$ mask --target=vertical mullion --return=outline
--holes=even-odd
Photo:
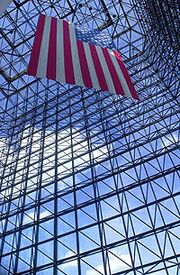
[[[54,261],[53,274],[56,275],[58,274],[57,264],[58,256],[58,245],[57,241],[58,229],[58,196],[57,198],[58,190],[58,102],[59,104],[58,95],[56,98],[56,119],[55,124],[56,122],[55,129],[55,169],[54,189],[54,253],[53,251],[54,257]]]
[[[80,252],[79,237],[78,222],[77,205],[76,193],[76,189],[75,172],[75,168],[73,156],[74,155],[73,150],[73,139],[72,134],[73,136],[72,126],[73,122],[72,119],[72,115],[73,115],[71,111],[71,98],[69,98],[69,110],[70,124],[70,128],[71,146],[71,150],[72,168],[73,186],[74,205],[75,221],[76,239],[77,248],[77,252],[78,258],[77,257],[78,265],[78,275],[81,275],[80,257]]]
[[[37,206],[35,209],[35,210],[37,209],[37,224],[34,224],[35,243],[34,246],[34,254],[33,265],[34,273],[32,274],[36,274],[37,265],[38,255],[38,248],[39,230],[39,226],[40,210],[40,206],[42,186],[43,167],[44,145],[45,131],[46,123],[47,107],[48,101],[47,103],[48,97],[48,90],[46,90],[44,108],[43,114],[42,129],[41,136],[42,140],[40,144],[40,152],[41,152],[39,156],[40,158],[40,164],[38,168],[40,170],[39,183],[37,191]]]
[[[95,206],[96,210],[97,218],[98,219],[97,224],[99,232],[99,236],[101,245],[101,251],[103,262],[103,266],[105,274],[109,274],[107,273],[106,262],[107,258],[105,254],[103,241],[103,237],[104,229],[101,223],[102,213],[101,205],[99,200],[100,196],[99,195],[98,186],[96,180],[96,175],[95,164],[92,152],[92,147],[89,130],[89,126],[86,108],[85,101],[85,100],[86,99],[82,98],[84,114],[85,124],[86,133],[88,146],[89,150],[89,154],[91,170],[93,184],[93,188],[95,200]]]
[[[18,161],[20,152],[20,148],[19,146],[18,151],[16,157],[17,157],[16,164],[14,168],[14,173],[12,179],[12,183],[16,182],[15,181],[16,177],[16,172],[18,164]],[[14,135],[14,131],[16,124],[16,118],[13,127],[13,131],[11,135],[11,139],[10,144],[8,149],[8,153],[6,159],[6,164],[8,164],[8,158],[10,150],[11,143],[13,142]],[[12,184],[10,190],[11,188],[11,192],[9,196],[9,200],[7,212],[8,214],[10,213],[11,201],[13,197],[13,191],[14,185]],[[0,253],[0,263],[1,265],[1,261],[2,257],[1,256],[3,252],[4,244],[5,234],[2,238],[2,241]],[[5,222],[4,228],[4,232],[8,231],[7,230],[8,222],[8,217]],[[11,254],[11,259],[9,263],[9,268],[10,268],[13,256],[13,254]],[[5,168],[4,167],[2,178],[2,182],[3,180],[4,175],[5,171]],[[22,140],[22,131],[21,133],[20,140]],[[15,237],[13,235],[13,243]],[[7,165],[3,166],[6,167],[6,166]],[[23,124],[22,127],[23,129]],[[17,259],[16,260],[17,262]],[[14,270],[13,271],[14,273]]]

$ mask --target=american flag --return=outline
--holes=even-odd
[[[82,29],[73,25],[65,20],[57,19],[53,17],[42,15],[40,15],[36,32],[29,65],[27,73],[33,76],[55,80],[59,82],[66,83],[99,90],[108,91],[114,94],[123,95],[137,99],[139,98],[135,90],[128,73],[118,51],[111,49],[113,47],[112,40],[105,37],[102,38],[100,32],[87,29]],[[105,47],[105,44],[109,46],[109,48]]]
[[[84,42],[85,42],[97,45],[101,47],[105,47],[107,48],[114,49],[116,48],[114,43],[111,37],[107,34],[108,33],[104,31],[100,31],[97,29],[91,29],[85,26],[83,26],[75,25],[75,29],[76,35],[77,40],[81,40]]]

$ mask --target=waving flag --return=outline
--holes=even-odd
[[[0,16],[1,16],[8,6],[13,0],[0,0]]]
[[[73,24],[66,21],[43,15],[40,15],[34,41],[29,65],[27,74],[42,78],[46,78],[65,83],[74,84],[84,87],[90,88],[94,88],[98,90],[108,91],[114,94],[118,94],[139,99],[132,83],[130,77],[118,52],[114,50],[104,47],[103,42],[100,47],[93,38],[94,33],[82,31],[78,28],[74,27]],[[106,39],[100,39],[104,41]]]

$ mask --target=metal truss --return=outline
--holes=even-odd
[[[178,77],[179,51],[179,1],[129,0],[114,1],[108,0],[88,0],[84,1],[66,0],[14,0],[0,20],[0,182],[0,238],[0,274],[107,275],[133,274],[176,275],[180,274],[180,212],[179,207],[180,203],[179,104],[179,81]],[[110,35],[121,54],[132,78],[141,100],[136,101],[102,92],[59,83],[45,79],[38,79],[26,75],[27,68],[39,13],[66,19],[83,26],[105,31]]]

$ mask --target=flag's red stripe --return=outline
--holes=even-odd
[[[65,74],[66,82],[70,84],[75,84],[75,79],[73,65],[72,56],[71,47],[70,38],[69,25],[67,21],[63,20],[63,29],[64,47],[64,60]]]
[[[117,73],[115,68],[108,51],[106,48],[102,48],[103,53],[108,67],[110,73],[112,78],[116,93],[119,94],[124,95],[124,91],[123,89]]]
[[[48,59],[47,66],[47,70],[46,74],[47,78],[54,80],[56,80],[56,49],[57,31],[57,19],[52,17],[51,20],[51,25],[49,41]]]
[[[91,88],[93,87],[92,84],[91,78],[89,70],[87,61],[85,52],[83,42],[81,40],[77,40],[78,53],[79,57],[80,65],[83,79],[85,86],[86,87]]]
[[[139,100],[139,98],[134,87],[129,75],[127,69],[126,69],[122,59],[119,53],[120,52],[114,51],[115,56],[121,70],[124,76],[130,91],[133,98]]]
[[[45,20],[45,15],[40,15],[39,18],[36,32],[35,36],[30,60],[27,73],[30,75],[36,76],[38,65],[39,58],[41,45],[43,33]]]
[[[95,45],[91,44],[89,44],[90,49],[93,61],[97,76],[99,83],[101,89],[105,91],[108,91],[108,87],[106,81],[102,67],[100,63],[100,62],[96,49]]]

